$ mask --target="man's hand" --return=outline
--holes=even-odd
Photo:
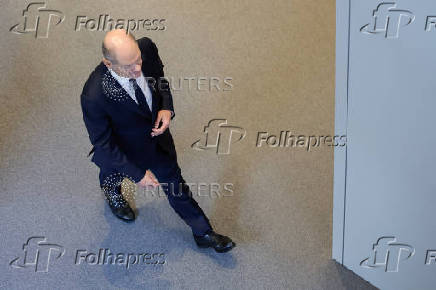
[[[153,186],[153,188],[154,188],[160,185],[158,181],[154,175],[150,170],[146,170],[146,172],[144,176],[138,184],[143,187],[149,186]]]
[[[154,127],[152,130],[151,136],[153,137],[157,136],[161,134],[169,127],[171,119],[172,113],[172,111],[168,110],[159,110],[158,113],[156,121]],[[158,127],[161,121],[162,121],[162,125],[159,129]]]

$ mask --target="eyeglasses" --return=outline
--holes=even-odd
[[[136,65],[141,65],[142,63],[142,58],[139,58],[139,60],[132,64],[126,65],[112,64],[115,66],[116,66],[125,71],[130,71],[134,69]]]

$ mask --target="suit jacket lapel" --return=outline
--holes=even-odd
[[[118,82],[111,74],[105,65],[105,70],[102,77],[102,82],[103,92],[109,99],[118,103],[123,106],[132,111],[140,114],[147,118],[152,119],[152,115],[149,109],[145,112],[141,109],[138,105],[130,96]],[[155,104],[155,97],[153,97],[153,111]]]

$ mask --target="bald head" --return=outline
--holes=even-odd
[[[107,67],[111,68],[119,75],[127,77],[137,77],[140,73],[142,61],[141,57],[141,53],[135,38],[131,33],[123,29],[117,29],[107,32],[102,42],[103,61]]]
[[[129,58],[129,54],[135,54],[137,47],[137,43],[133,35],[129,32],[123,29],[110,30],[105,36],[102,45],[102,50],[104,58],[110,61],[114,64],[121,62],[120,63]]]

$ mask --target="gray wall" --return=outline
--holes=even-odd
[[[333,258],[381,289],[434,289],[436,278],[434,274],[436,267],[435,259],[436,233],[434,220],[436,156],[434,149],[436,138],[433,133],[436,120],[434,109],[436,105],[434,76],[436,21],[436,3],[432,1],[397,1],[393,3],[382,3],[378,1],[339,0],[337,4],[336,132],[347,132],[347,152],[335,150],[335,180]]]

